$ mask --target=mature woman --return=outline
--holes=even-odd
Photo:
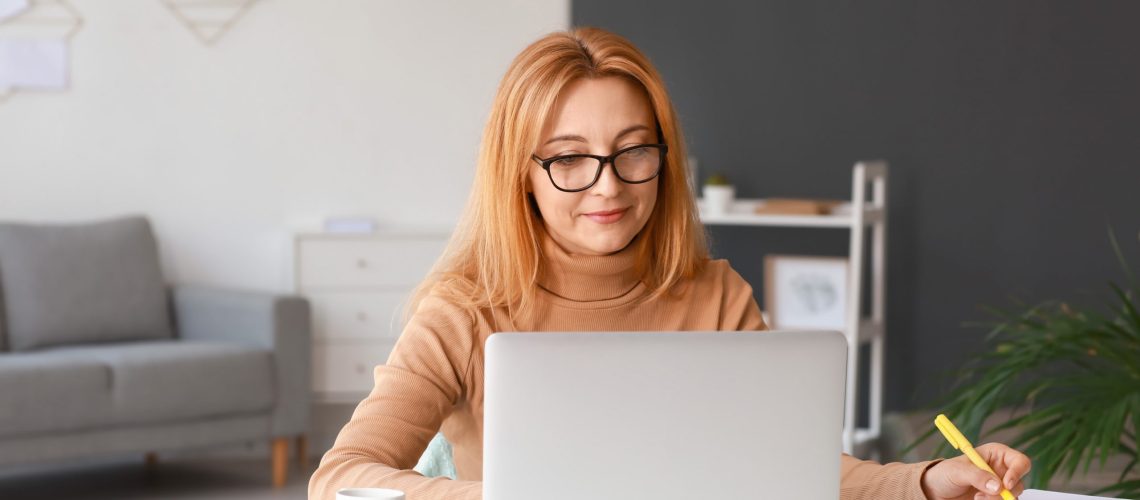
[[[686,177],[684,141],[662,79],[643,54],[622,37],[600,30],[587,28],[547,35],[519,54],[502,80],[484,133],[470,206],[446,254],[412,298],[408,322],[387,363],[376,367],[374,391],[362,401],[311,479],[310,499],[331,499],[340,487],[388,487],[404,490],[410,499],[481,499],[485,341],[497,331],[766,330],[750,286],[723,260],[711,260]],[[844,456],[841,461],[841,497],[847,499],[946,499],[997,498],[998,480],[962,458],[913,464],[878,464]],[[453,447],[458,480],[424,477],[411,470],[433,436],[441,430]],[[1026,456],[1001,444],[987,444],[977,449],[995,468],[1003,485],[1018,494],[1031,464]]]

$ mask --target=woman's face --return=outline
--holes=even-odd
[[[545,170],[535,162],[531,162],[527,188],[534,196],[548,232],[561,247],[574,254],[603,255],[616,252],[626,247],[647,222],[656,202],[659,176],[641,184],[627,184],[615,175],[611,163],[606,164],[600,177],[594,185],[581,192],[565,192],[556,188]],[[582,153],[606,156],[631,145],[657,143],[655,116],[644,89],[622,77],[611,77],[581,78],[570,83],[559,95],[549,120],[544,126],[536,155],[543,159],[566,154]],[[589,164],[595,166],[597,162],[588,159]]]

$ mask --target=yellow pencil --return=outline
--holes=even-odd
[[[935,425],[942,433],[953,447],[962,451],[974,465],[997,476],[995,472],[977,452],[971,444],[952,422],[944,414],[939,414],[934,421]],[[1002,486],[1000,493],[1003,500],[1016,500],[1016,497],[1007,489]],[[998,478],[1000,484],[1002,478]]]

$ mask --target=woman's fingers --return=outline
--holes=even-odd
[[[1000,491],[1001,485],[997,477],[987,471],[981,469],[966,461],[959,470],[959,478],[968,482],[968,484],[980,492],[985,495],[997,495]]]
[[[1019,480],[1012,488],[1008,488],[1015,497],[1019,497],[1024,492],[1025,488],[1024,484]]]
[[[1031,470],[1031,461],[1027,456],[1020,452],[1003,444],[997,443],[988,443],[976,449],[1002,479],[1003,486],[1011,490],[1020,483],[1020,479]]]

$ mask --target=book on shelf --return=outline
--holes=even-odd
[[[767,198],[759,200],[754,209],[753,213],[767,215],[837,215],[850,212],[850,203],[843,200],[796,198]]]

